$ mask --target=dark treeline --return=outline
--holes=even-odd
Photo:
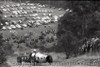
[[[80,47],[85,43],[84,41],[93,38],[91,37],[96,37],[100,38],[100,2],[94,1],[73,1],[75,2],[71,1],[68,1],[67,6],[69,8],[73,11],[71,12],[68,13],[68,11],[61,19],[60,17],[58,28],[58,34],[57,32],[58,38],[58,44],[60,48],[62,47],[66,53],[66,57],[67,56],[66,58],[69,58],[69,56],[73,55],[71,54],[78,55],[80,53],[81,53],[79,49],[79,47]]]

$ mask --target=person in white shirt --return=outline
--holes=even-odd
[[[31,62],[33,62],[35,66],[36,64],[36,56],[37,50],[35,49],[33,49],[31,54],[30,55],[30,56],[32,60]]]

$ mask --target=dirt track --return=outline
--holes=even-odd
[[[74,66],[79,67],[77,66],[81,67],[88,66],[94,66],[92,67],[96,66],[94,67],[100,67],[100,56],[98,55],[92,55],[94,56],[88,55],[82,55],[84,56],[80,56],[75,58],[74,57],[69,59],[62,59],[64,58],[60,59],[56,60],[58,59],[54,59],[54,62],[50,65],[47,63],[37,64],[37,66],[44,66],[42,67],[47,66],[51,66],[49,67],[54,66],[69,66],[67,67],[72,66],[73,67]],[[8,57],[8,59],[7,63],[12,67],[20,67],[17,65],[16,58],[17,57]],[[30,67],[30,65],[29,63],[23,63],[23,66],[19,66],[22,67]],[[33,66],[32,66],[31,67],[35,67]],[[62,54],[61,53],[61,55],[62,55]]]

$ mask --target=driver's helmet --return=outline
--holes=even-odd
[[[37,50],[35,49],[33,49],[32,52],[37,52]]]

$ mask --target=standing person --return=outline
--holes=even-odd
[[[31,55],[32,59],[32,62],[34,62],[34,67],[36,64],[36,56],[37,50],[35,49],[34,48]]]

